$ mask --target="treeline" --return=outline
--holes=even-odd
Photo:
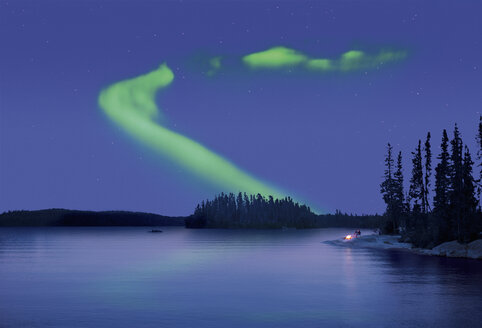
[[[185,223],[185,217],[170,217],[149,213],[121,211],[105,211],[101,212],[60,209],[45,209],[47,210],[25,211],[11,211],[0,214],[0,226],[183,226]]]
[[[233,193],[226,194],[222,193],[211,200],[204,201],[200,204],[198,204],[191,219],[186,220],[186,227],[191,228],[270,228],[293,227],[306,228],[311,226],[315,215],[307,205],[301,205],[287,197],[283,199],[274,199],[272,195],[265,199],[261,194],[253,195],[249,195],[240,192],[236,197]]]
[[[336,227],[351,228],[355,228],[374,229],[384,225],[386,218],[383,216],[377,214],[373,215],[358,215],[342,213],[338,210],[333,214],[328,214],[318,215],[318,219],[316,222],[316,228],[332,228]]]
[[[271,196],[265,197],[260,194],[250,195],[241,192],[236,195],[232,193],[218,195],[212,200],[207,200],[197,205],[194,214],[186,220],[186,228],[250,228],[261,229],[290,228],[304,229],[311,228],[344,227],[374,228],[379,226],[384,218],[380,216],[358,216],[343,214],[338,211],[333,215],[318,215],[312,212],[310,207],[295,202],[289,197],[281,199],[275,199]]]
[[[429,131],[424,143],[420,140],[412,154],[412,165],[408,191],[405,192],[402,158],[402,152],[399,151],[395,161],[392,145],[388,144],[385,164],[384,179],[380,186],[381,193],[386,204],[385,223],[381,228],[384,233],[401,233],[403,240],[413,243],[417,247],[432,247],[447,241],[457,240],[463,243],[467,243],[480,237],[480,233],[482,229],[482,217],[480,203],[482,168],[482,116],[479,121],[477,140],[477,155],[478,169],[475,178],[473,170],[474,162],[468,147],[464,144],[458,127],[455,125],[451,140],[443,129],[440,151],[437,157],[438,163],[433,174],[431,136]],[[432,175],[436,180],[432,186]]]

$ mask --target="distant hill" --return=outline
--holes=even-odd
[[[121,211],[103,211],[99,212],[62,209],[43,209],[45,210],[23,211],[11,211],[0,214],[0,226],[184,226],[186,217],[172,217],[149,213]]]

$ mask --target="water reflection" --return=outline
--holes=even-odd
[[[162,234],[148,234],[145,228],[72,228],[0,229],[0,326],[59,327],[227,327],[321,327],[380,327],[425,326],[450,327],[456,323],[469,327],[481,321],[482,263],[477,261],[424,257],[404,252],[346,248],[327,245],[321,241],[339,238],[350,232],[345,229],[310,230],[292,231],[190,230],[179,228],[166,228]]]

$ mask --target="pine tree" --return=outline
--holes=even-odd
[[[239,192],[236,198],[236,220],[241,221],[244,215],[244,210],[245,208],[243,202],[243,196],[241,192]]]
[[[429,131],[424,145],[425,155],[424,153],[425,162],[425,166],[424,187],[423,192],[424,190],[423,201],[423,212],[426,213],[430,212],[430,206],[428,198],[430,186],[430,180],[432,172],[432,163],[431,165],[432,160],[431,147],[430,143],[431,135]]]
[[[464,201],[462,191],[463,193],[463,143],[457,125],[455,125],[454,132],[454,136],[451,142],[451,150],[450,183],[449,194],[450,210],[450,214],[452,218],[455,229],[455,237],[459,240],[461,240],[461,231],[462,209]]]
[[[440,217],[447,212],[449,203],[448,191],[449,189],[450,161],[450,157],[448,151],[448,145],[449,141],[447,133],[444,128],[443,135],[441,145],[441,152],[437,158],[439,161],[435,169],[435,185],[434,208],[434,212]]]
[[[424,188],[422,159],[421,148],[421,142],[419,139],[418,145],[415,151],[416,152],[412,152],[413,157],[412,162],[413,166],[412,171],[412,176],[410,180],[409,196],[411,201],[413,201],[413,212],[416,214],[421,212],[421,209],[423,212],[424,196]]]
[[[411,159],[413,165],[409,191],[404,201],[403,193],[402,154],[398,154],[396,172],[393,173],[392,147],[388,144],[388,154],[385,161],[385,179],[381,186],[381,191],[387,204],[386,216],[390,218],[395,228],[400,212],[406,218],[402,238],[412,243],[418,247],[431,247],[446,241],[456,239],[461,242],[468,242],[478,237],[479,232],[482,228],[482,215],[480,211],[480,202],[477,197],[478,189],[477,184],[481,174],[479,169],[476,173],[478,179],[473,178],[473,163],[469,149],[464,145],[457,125],[454,127],[453,138],[450,142],[446,130],[443,130],[440,154],[436,157],[439,161],[435,168],[435,194],[433,198],[433,211],[431,213],[428,198],[432,165],[431,156],[430,133],[428,133],[423,149],[424,155],[422,159],[422,147],[420,139]],[[482,157],[482,118],[481,118],[477,137],[478,159]]]
[[[476,138],[478,150],[477,151],[477,158],[479,170],[479,176],[477,181],[477,187],[478,203],[479,201],[478,207],[479,211],[481,211],[481,207],[480,205],[481,201],[482,187],[482,114],[480,117],[479,115],[479,120],[478,133]]]
[[[385,214],[388,219],[389,224],[384,228],[386,233],[393,233],[395,229],[394,216],[394,183],[393,172],[394,162],[392,154],[393,147],[388,142],[387,149],[387,154],[385,159],[385,163],[384,180],[380,186],[380,191],[384,200],[386,204],[386,210]]]
[[[467,146],[465,146],[464,156],[463,161],[463,174],[462,172],[463,180],[463,193],[465,202],[465,207],[471,211],[475,212],[477,208],[477,200],[475,196],[476,190],[475,184],[475,180],[472,174],[473,170],[473,166],[474,162],[472,161],[470,152]]]
[[[394,227],[396,230],[400,226],[401,220],[404,214],[405,210],[404,183],[402,161],[402,152],[400,151],[397,158],[397,167],[396,171],[393,176],[394,180]]]
[[[462,234],[461,241],[467,242],[475,238],[478,231],[478,223],[476,217],[478,202],[476,198],[476,183],[472,173],[472,167],[474,163],[471,158],[471,155],[467,146],[465,146],[462,171],[463,183],[462,191],[463,201],[461,213],[462,225]]]
[[[451,239],[452,232],[452,223],[449,214],[449,199],[450,177],[450,156],[448,150],[449,139],[448,138],[447,132],[444,128],[440,149],[441,147],[441,152],[437,158],[439,161],[435,169],[435,184],[434,207],[434,214],[437,221],[437,228],[438,242],[446,241]]]

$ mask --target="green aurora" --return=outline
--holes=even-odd
[[[213,76],[220,68],[221,70],[221,63],[222,57],[220,56],[216,56],[218,57],[214,57],[209,60],[210,70],[208,70],[207,75],[208,76]]]
[[[174,75],[172,71],[166,64],[162,64],[158,69],[143,75],[118,82],[101,91],[98,102],[107,117],[132,137],[175,164],[182,167],[195,176],[210,184],[228,191],[236,192],[240,191],[252,194],[260,194],[266,197],[270,195],[276,198],[285,198],[288,193],[255,177],[239,168],[228,160],[217,154],[201,144],[162,125],[163,116],[155,102],[155,96],[157,91],[170,85],[174,79]],[[242,63],[253,69],[274,69],[300,67],[313,71],[333,71],[344,72],[362,69],[374,68],[384,63],[401,60],[406,57],[406,52],[402,51],[395,52],[381,51],[376,55],[369,55],[361,51],[353,50],[344,53],[337,59],[311,58],[296,50],[284,47],[274,47],[264,51],[250,54],[242,57]],[[221,61],[222,57],[218,56],[211,59],[209,63],[211,67],[208,76],[212,75],[222,68]]]
[[[196,176],[216,186],[232,191],[241,191],[253,194],[259,193],[265,196],[271,195],[276,198],[282,198],[288,195],[279,189],[261,181],[240,169],[230,162],[201,144],[167,128],[157,123],[161,115],[155,101],[155,95],[158,90],[166,87],[171,84],[174,78],[173,72],[166,64],[162,64],[158,69],[138,77],[121,81],[114,84],[102,91],[99,97],[99,104],[109,119],[122,128],[131,136],[161,155],[187,170]]]
[[[347,72],[364,69],[371,69],[390,62],[395,62],[404,59],[407,55],[407,51],[395,51],[383,50],[375,55],[371,55],[359,50],[351,50],[342,54],[339,58],[335,59],[321,58],[312,58],[296,50],[284,47],[274,47],[267,50],[246,55],[242,59],[245,65],[253,69],[273,69],[301,67],[311,71],[320,72],[336,71],[343,72]]]

